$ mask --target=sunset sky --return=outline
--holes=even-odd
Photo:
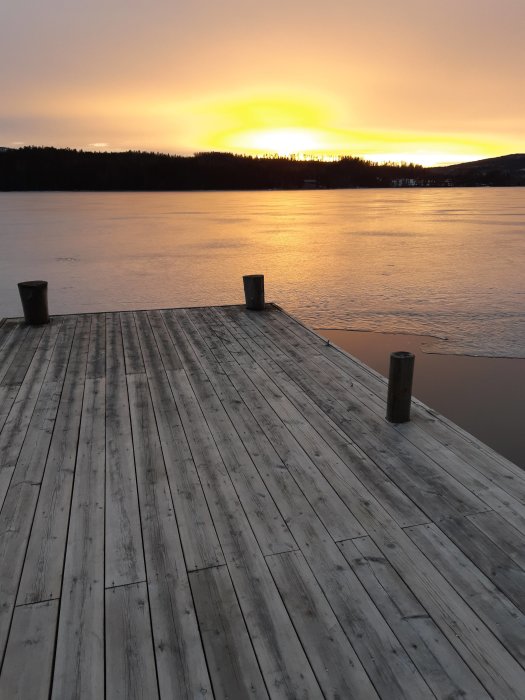
[[[378,160],[403,160],[429,164],[461,161],[525,151],[525,0],[322,0],[196,0],[185,2],[166,0],[7,0],[0,6],[0,146],[37,145],[109,150],[142,149],[184,154],[210,150],[257,154],[347,154]]]

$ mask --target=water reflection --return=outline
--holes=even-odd
[[[523,302],[525,275],[525,193],[523,189],[354,190],[291,192],[140,193],[0,193],[2,257],[0,261],[1,315],[19,314],[16,282],[24,278],[47,278],[50,282],[50,299],[55,312],[233,303],[242,301],[242,274],[265,272],[269,296],[310,325],[427,334],[449,339],[432,347],[441,351],[525,356],[525,318]]]

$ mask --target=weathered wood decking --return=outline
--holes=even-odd
[[[525,688],[525,473],[416,402],[411,423],[395,427],[384,420],[386,387],[383,379],[275,308],[264,312],[245,312],[241,306],[55,317],[49,326],[29,328],[12,319],[0,326],[0,644],[0,699],[35,698],[284,698],[524,698]]]

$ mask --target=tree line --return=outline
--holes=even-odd
[[[124,190],[223,190],[372,187],[387,187],[410,180],[425,181],[425,173],[421,166],[409,164],[393,164],[379,165],[355,157],[345,157],[333,162],[277,157],[255,157],[216,152],[198,153],[190,157],[138,151],[118,152],[95,152],[47,147],[25,147],[16,149],[4,149],[0,151],[0,191],[69,190],[119,191]]]
[[[190,157],[138,151],[116,152],[99,152],[31,146],[16,149],[0,148],[0,191],[86,191],[236,190],[381,187],[459,186],[508,186],[525,184],[525,155],[518,154],[469,163],[437,168],[424,168],[420,165],[391,163],[379,164],[355,157],[346,157],[330,162],[314,159],[308,160],[280,157],[256,157],[217,152],[198,153]]]

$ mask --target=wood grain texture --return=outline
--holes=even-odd
[[[448,537],[476,566],[487,577],[525,614],[525,571],[490,538],[471,521],[466,518],[462,519],[447,520],[440,523],[440,528]],[[498,534],[494,533],[494,539],[498,539]]]
[[[16,460],[16,470],[14,476],[13,485],[25,481],[36,484],[40,484],[44,473],[49,447],[51,441],[58,410],[76,326],[76,320],[64,322],[53,352],[51,359],[32,412],[25,437]],[[20,404],[16,408],[17,417],[21,416],[25,409],[20,413],[20,405],[25,404],[26,394],[20,394]]]
[[[365,534],[364,530],[327,477],[326,465],[333,455],[328,456],[323,444],[318,435],[303,419],[270,379],[257,367],[251,368],[247,374],[240,365],[232,364],[229,369],[229,376],[234,386],[254,416],[256,423],[260,426],[274,446],[285,466],[292,475],[334,539],[345,539]],[[352,476],[344,465],[345,478],[351,480]],[[371,495],[364,491],[358,484],[364,498]]]
[[[171,496],[147,381],[144,374],[128,375],[131,416],[134,442],[149,597],[157,668],[161,697],[194,698],[204,696],[210,692],[211,688],[198,629]]]
[[[19,605],[53,599],[60,597],[65,547],[77,453],[91,323],[90,316],[84,316],[77,325],[74,340],[48,454],[32,531],[17,599]]]
[[[4,341],[0,347],[0,387],[2,384],[4,378],[10,367],[13,360],[19,351],[21,350],[28,335],[29,327],[21,324],[17,324],[12,327],[11,332],[7,335],[5,337]]]
[[[122,332],[118,314],[106,314],[106,321],[106,512],[105,583],[107,587],[144,581],[146,577],[145,571],[139,510],[128,393],[126,379]]]
[[[147,589],[146,582],[105,589],[105,600],[106,698],[113,700],[156,700],[159,696],[155,665]]]
[[[120,316],[122,331],[123,346],[126,374],[144,373],[145,369],[136,329],[134,316],[132,312],[122,312]]]
[[[269,698],[236,596],[234,588],[226,566],[220,566],[190,573],[190,580],[211,679],[216,700],[225,700],[231,698]]]
[[[230,480],[188,380],[178,372],[169,371],[168,375],[198,470],[226,560],[236,589],[244,616],[251,621],[250,630],[263,675],[271,697],[286,697],[290,696],[321,697],[318,685],[305,657],[255,538]]]
[[[96,700],[104,695],[104,547],[105,435],[105,379],[86,379],[79,439],[79,445],[71,509],[71,515],[66,549],[55,664],[53,697],[83,698]]]
[[[4,653],[7,643],[14,606],[26,550],[39,492],[39,487],[26,482],[22,482],[15,485],[11,484],[5,498],[0,515],[0,656]]]
[[[475,700],[489,697],[483,687],[422,606],[370,538],[360,538],[355,540],[339,543],[340,549],[363,585],[406,650],[408,654],[431,689],[437,697],[460,697]]]
[[[13,620],[4,662],[0,676],[0,700],[45,700],[49,697],[51,680],[53,671],[53,659],[59,602],[55,600],[15,608]]]
[[[63,342],[57,341],[57,346],[44,380],[35,408],[32,414],[27,433],[10,479],[0,483],[7,487],[0,514],[0,587],[0,655],[5,648],[11,618],[19,583],[40,489],[40,482],[43,474],[61,394],[66,368],[58,366],[62,357],[68,358],[76,321],[64,324],[64,333],[60,336]]]
[[[346,465],[401,526],[426,522],[429,518],[403,492],[390,477],[377,467],[376,463],[372,460],[360,449],[351,440],[317,404],[309,399],[306,394],[261,351],[250,345],[262,366],[268,369],[275,384],[282,390],[295,406]]]
[[[278,586],[286,607],[290,614],[323,691],[325,697],[344,698],[357,697],[365,699],[378,697],[373,685],[348,639],[345,635],[333,611],[309,568],[301,552],[291,552],[268,557],[267,561]],[[378,665],[382,661],[377,659]]]
[[[288,357],[284,360],[277,360],[277,364],[298,384],[304,393],[322,409],[354,443],[359,447],[413,500],[416,496],[426,514],[435,519],[443,517],[486,511],[486,506],[458,481],[451,477],[430,458],[402,437],[394,427],[364,405],[336,380],[326,373],[308,356],[300,360],[299,351],[288,341],[279,327],[279,332],[273,330],[268,320],[250,317],[249,321],[253,326],[261,329],[261,333],[253,331],[256,342],[269,352],[278,343]],[[276,314],[269,314],[271,320]],[[243,319],[245,325],[249,322]]]
[[[334,543],[329,537],[316,516],[305,503],[297,512],[291,509],[293,494],[281,484],[281,489],[274,489],[273,494],[309,564],[320,582],[323,590],[370,676],[375,686],[393,697],[424,697],[428,695],[428,689],[398,643],[380,617],[361,586],[353,575]],[[390,655],[383,655],[381,664],[375,662],[386,639],[394,652]],[[253,409],[254,397],[250,396],[245,411]],[[229,365],[229,377],[235,376],[236,370]],[[348,595],[341,596],[342,590],[349,591]],[[367,633],[362,632],[366,627]]]
[[[419,569],[400,567],[399,560],[396,567],[405,581],[420,600],[487,689],[497,697],[520,697],[519,684],[523,682],[523,661],[525,632],[523,615],[459,549],[450,542],[435,524],[410,527],[406,531],[428,559],[420,559],[416,553],[412,552],[413,559],[421,562]],[[432,561],[440,573],[429,576],[427,560]]]
[[[524,481],[524,471],[445,417],[415,398],[413,401],[411,423],[420,427],[437,439],[444,445],[450,445],[457,456],[476,467],[480,472],[497,483],[499,478],[509,483],[511,494],[513,478]],[[371,400],[378,399],[376,406],[383,407],[387,394],[387,380],[377,372],[343,350],[332,344],[328,347],[325,340],[317,333],[291,317],[283,310],[274,305],[277,324],[285,322],[287,331],[307,347],[312,348],[329,362],[331,366],[337,366],[353,381],[357,380],[362,388],[366,390]]]
[[[251,458],[205,372],[190,349],[190,343],[185,334],[192,331],[186,317],[181,317],[180,321],[179,340],[180,356],[192,387],[219,452],[262,551],[265,555],[277,552],[288,551],[297,548],[289,530],[274,503]]]
[[[162,320],[149,324],[149,317],[144,314],[137,314],[137,326],[148,376],[148,382],[170,488],[177,517],[178,527],[184,552],[186,566],[189,571],[224,564],[224,559],[191,452],[164,367],[171,368],[180,368],[180,362],[173,361],[173,356],[178,356],[171,341],[162,342],[158,336],[167,337],[167,331]]]
[[[11,384],[1,387],[5,392],[16,387],[19,391],[15,394],[17,401],[11,403],[12,408],[6,405],[3,410],[8,412],[0,435],[0,468],[11,467],[15,466],[30,423],[55,346],[60,330],[60,324],[55,323],[52,327],[48,327],[32,357],[32,361],[21,384]],[[9,393],[4,394],[7,400]]]
[[[261,430],[254,429],[253,420],[249,419],[249,406],[243,404],[228,378],[235,371],[230,368],[229,375],[212,375],[209,368],[209,375],[226,407],[230,412],[243,439],[256,459],[257,464],[281,512],[285,518],[296,541],[301,548],[339,620],[343,620],[344,628],[355,649],[365,657],[367,656],[372,679],[375,685],[390,693],[395,692],[396,684],[389,683],[388,662],[376,665],[366,650],[369,640],[377,634],[376,639],[385,639],[391,632],[378,621],[377,611],[371,609],[365,592],[355,579],[351,577],[343,559],[313,509],[303,495],[280,460],[271,442]],[[400,696],[410,696],[411,691],[424,697],[426,690],[408,663],[405,691],[397,686]],[[362,642],[363,635],[356,625],[356,611],[361,608],[371,628],[378,623],[377,628],[367,634],[366,644]],[[320,619],[313,613],[310,620],[313,625],[310,638],[307,626],[304,633],[308,635],[311,658],[317,655],[315,630]],[[280,591],[287,607],[294,608],[295,603],[284,595],[285,583],[281,578]],[[267,561],[275,576],[274,562],[278,557],[267,557]],[[291,598],[298,587],[285,587]],[[335,683],[348,684],[350,680],[339,677],[338,681],[334,678]],[[292,575],[287,566],[282,566],[283,576]],[[404,654],[393,640],[398,652],[402,658]],[[325,675],[325,693],[330,686]],[[311,574],[308,582],[302,585],[312,587]],[[341,596],[341,591],[349,591],[348,596]],[[308,650],[306,639],[302,639],[303,646]],[[296,630],[298,625],[290,609]],[[354,668],[355,678],[359,678],[359,672]],[[297,615],[302,614],[298,603]],[[364,683],[363,693],[368,692]],[[284,554],[281,559],[288,561]],[[318,669],[316,676],[320,678]]]
[[[18,386],[14,385],[8,387],[0,386],[0,432],[3,428],[6,420],[19,390]]]
[[[12,359],[9,365],[0,372],[1,380],[0,385],[5,386],[21,384],[31,363],[42,338],[46,333],[50,326],[36,326],[28,328],[27,333],[24,337],[24,342],[18,346],[12,355]]]
[[[491,512],[469,517],[469,520],[479,529],[512,560],[525,572],[525,546],[524,533],[514,527],[499,513],[492,511]]]

